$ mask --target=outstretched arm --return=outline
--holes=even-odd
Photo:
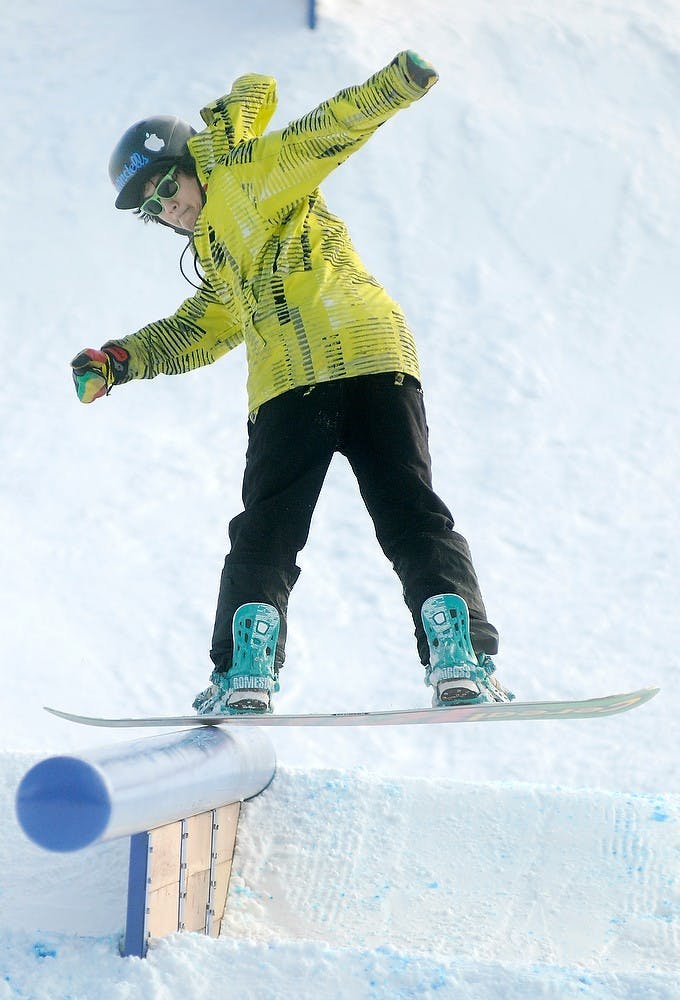
[[[242,329],[233,320],[228,310],[209,289],[202,289],[182,304],[173,316],[151,323],[127,337],[107,342],[100,351],[89,349],[80,352],[71,362],[77,393],[82,402],[88,403],[108,392],[112,385],[120,385],[133,379],[152,378],[159,374],[182,374],[213,362],[243,341]]]
[[[396,113],[420,98],[436,83],[438,76],[433,67],[414,52],[405,51],[398,54],[390,64],[376,73],[363,84],[346,88],[282,130],[273,132],[239,146],[229,157],[230,167],[236,165],[261,215],[271,220],[286,213],[292,204],[310,194],[330,172],[364,144],[376,129]]]

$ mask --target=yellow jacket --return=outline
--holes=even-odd
[[[407,73],[406,52],[363,84],[347,88],[282,130],[262,134],[276,107],[276,84],[272,78],[250,74],[237,79],[230,93],[200,111],[207,127],[188,142],[207,199],[193,231],[194,246],[207,282],[170,317],[148,325],[128,337],[110,343],[122,345],[130,354],[126,380],[186,372],[214,361],[244,341],[247,349],[249,410],[253,412],[264,402],[294,387],[377,372],[398,371],[419,377],[416,348],[402,311],[364,267],[353,246],[344,223],[328,209],[317,186],[336,167],[365,143],[379,125],[423,95],[436,77],[423,89]]]

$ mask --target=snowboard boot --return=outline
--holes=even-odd
[[[231,668],[226,672],[212,672],[210,686],[198,695],[192,704],[200,715],[223,714],[272,713],[272,694],[280,690],[274,665],[280,622],[278,611],[269,604],[243,604],[235,613],[233,621],[233,634],[234,648]]]
[[[467,604],[461,597],[451,594],[444,594],[429,598],[423,603],[421,615],[430,651],[430,661],[426,668],[425,682],[434,689],[432,701],[433,707],[494,702],[507,702],[514,699],[514,695],[503,687],[494,675],[495,666],[491,657],[484,653],[475,654],[470,637],[469,614]]]

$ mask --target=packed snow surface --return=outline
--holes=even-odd
[[[4,349],[0,547],[3,568],[0,790],[0,999],[199,998],[218,989],[236,997],[679,997],[678,608],[680,161],[680,20],[677,3],[658,0],[473,1],[321,0],[316,31],[308,30],[305,0],[205,0],[200,4],[25,0],[2,11],[0,90],[3,111],[0,320]],[[78,351],[167,315],[191,292],[176,268],[182,240],[115,210],[106,168],[110,150],[127,125],[151,113],[176,113],[199,126],[198,110],[246,71],[272,74],[278,82],[277,128],[382,66],[403,48],[415,48],[437,65],[441,81],[426,98],[388,123],[323,186],[330,207],[343,216],[366,263],[404,308],[418,339],[437,489],[470,543],[490,616],[501,634],[498,674],[522,699],[574,698],[660,685],[661,695],[632,714],[594,721],[275,732],[279,772],[269,790],[244,806],[223,933],[218,941],[183,934],[154,944],[145,962],[117,957],[125,906],[127,843],[113,841],[73,855],[49,855],[27,842],[14,820],[13,795],[26,768],[45,756],[130,737],[71,726],[40,711],[43,703],[89,714],[178,714],[207,681],[209,643],[228,520],[238,512],[246,436],[245,361],[241,351],[191,375],[130,384],[86,409],[76,401],[67,362]],[[350,471],[339,456],[330,469],[290,605],[289,644],[277,711],[343,711],[424,706],[429,703],[398,581],[381,554]]]

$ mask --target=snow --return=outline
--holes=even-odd
[[[0,321],[2,332],[0,536],[3,575],[0,788],[0,998],[193,998],[222,985],[243,997],[678,997],[678,701],[674,659],[678,643],[678,356],[680,23],[677,4],[660,0],[474,2],[321,0],[317,31],[308,31],[303,0],[204,0],[199,9],[159,3],[28,0],[2,13],[0,75],[3,110]],[[585,722],[275,733],[279,773],[267,792],[244,806],[225,927],[218,942],[184,934],[155,944],[146,962],[119,959],[116,944],[124,920],[127,843],[114,841],[70,856],[49,855],[25,841],[13,816],[13,794],[25,770],[41,757],[91,746],[93,734],[42,714],[42,704],[116,715],[184,712],[211,670],[207,653],[228,521],[238,510],[245,443],[245,366],[241,352],[189,376],[130,385],[86,409],[77,403],[67,367],[72,354],[170,313],[190,290],[176,271],[181,241],[114,210],[105,163],[120,132],[147,113],[177,113],[198,125],[198,109],[245,71],[269,72],[279,80],[279,126],[349,83],[359,82],[405,47],[417,48],[438,67],[442,80],[424,100],[392,121],[323,186],[329,205],[345,218],[367,264],[405,308],[420,346],[436,485],[471,545],[491,619],[502,633],[498,675],[524,699],[584,697],[660,684],[663,693],[631,715]],[[280,712],[412,707],[428,703],[398,582],[380,553],[350,472],[339,457],[331,468],[291,600],[288,657],[277,707]]]

